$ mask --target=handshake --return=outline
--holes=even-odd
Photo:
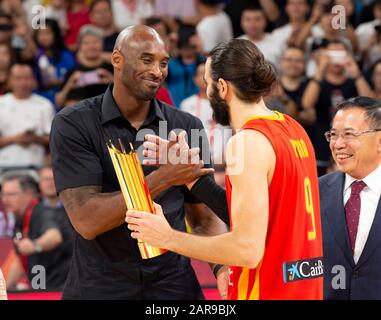
[[[160,172],[166,180],[169,180],[169,185],[186,185],[190,189],[197,180],[202,176],[215,173],[213,168],[204,168],[205,164],[203,160],[200,157],[200,148],[190,148],[186,140],[186,133],[184,130],[177,135],[171,130],[168,140],[163,139],[158,136],[146,134],[145,141],[143,144],[143,159],[142,164],[148,166],[158,166]]]

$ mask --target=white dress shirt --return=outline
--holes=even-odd
[[[375,215],[380,198],[381,192],[381,164],[379,167],[363,179],[362,180],[367,186],[360,192],[361,206],[360,215],[354,252],[354,260],[356,265],[362,253],[366,243]],[[357,180],[347,174],[345,178],[344,197],[344,206],[349,199],[351,192],[351,184]]]

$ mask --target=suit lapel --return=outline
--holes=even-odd
[[[346,257],[350,264],[353,266],[355,265],[350,245],[348,233],[346,224],[343,200],[344,174],[338,173],[333,175],[328,182],[328,190],[326,198],[326,202],[327,206],[324,206],[323,215],[324,213],[336,240]]]
[[[380,231],[381,229],[381,202],[379,199],[379,201],[374,219],[371,228],[369,232],[368,238],[365,245],[362,253],[357,264],[357,266],[359,266],[365,262],[370,256],[376,248],[377,248],[381,241]]]

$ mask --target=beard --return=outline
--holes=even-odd
[[[213,118],[215,121],[223,126],[229,126],[230,124],[230,116],[229,107],[225,100],[220,97],[218,92],[217,85],[213,84],[211,96],[209,98],[210,104],[213,110]]]

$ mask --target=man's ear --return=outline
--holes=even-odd
[[[115,50],[112,52],[111,59],[111,64],[112,64],[114,68],[118,69],[122,69],[121,68],[123,61],[123,57],[120,51],[119,50]]]
[[[377,149],[380,154],[381,152],[381,133],[379,132],[378,131],[377,144]]]
[[[217,83],[218,91],[219,89],[219,94],[222,99],[226,100],[229,92],[229,86],[227,82],[224,79],[220,78],[219,78]]]

